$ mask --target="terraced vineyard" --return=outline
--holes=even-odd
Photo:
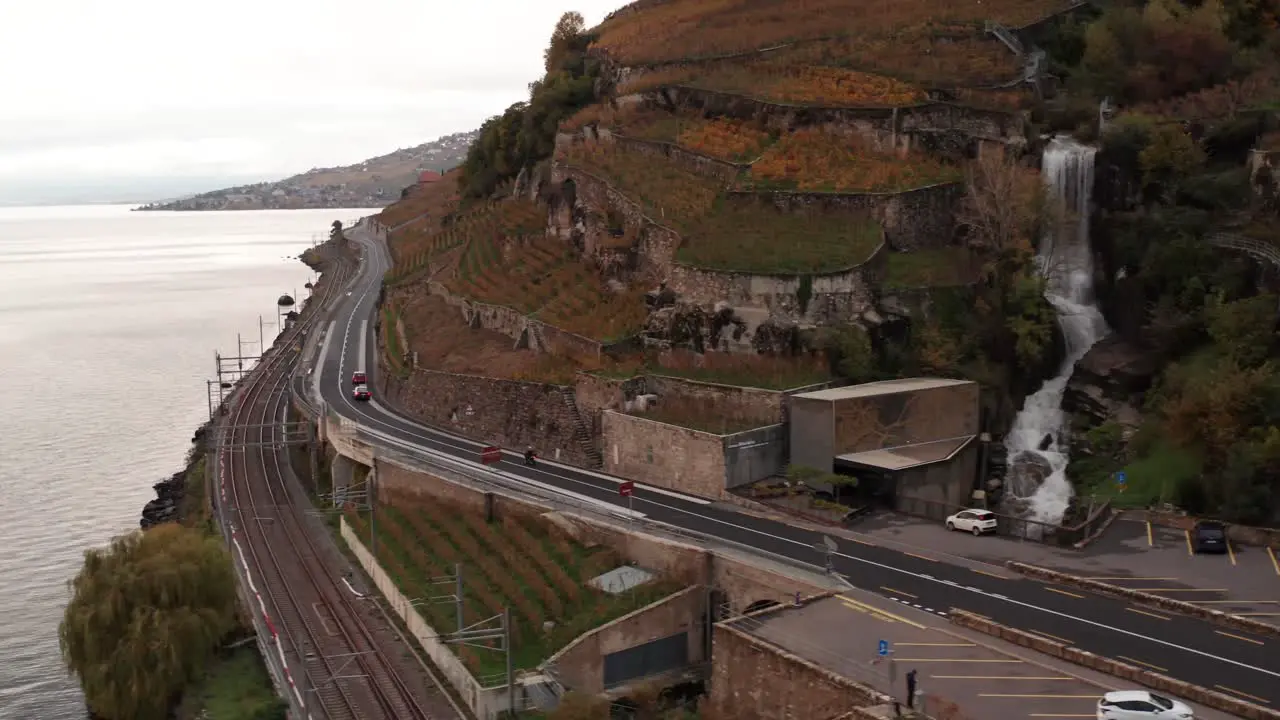
[[[804,128],[786,136],[767,150],[758,162],[754,163],[744,183],[746,187],[833,192],[896,192],[940,183],[960,181],[963,176],[961,169],[922,155],[915,155],[905,158],[879,153],[850,138],[828,134],[817,128]]]
[[[851,213],[825,213],[785,214],[769,203],[727,199],[717,183],[667,162],[616,146],[578,146],[566,151],[565,160],[603,178],[644,207],[649,217],[674,227],[684,239],[676,254],[679,260],[698,267],[728,271],[787,274],[829,272],[848,268],[866,261],[882,240],[879,224],[865,217]],[[767,158],[774,150],[764,152]]]
[[[378,220],[388,227],[395,227],[415,218],[425,215],[433,217],[437,220],[456,207],[459,201],[457,183],[460,171],[452,170],[444,175],[438,182],[414,186],[409,189],[406,197],[390,205],[377,215]]]
[[[605,288],[598,276],[584,263],[572,255],[563,240],[544,237],[532,237],[509,249],[510,257],[503,258],[503,243],[497,238],[479,237],[470,242],[455,276],[446,283],[452,291],[478,301],[510,307],[563,330],[603,341],[620,339],[638,332],[647,315],[640,290],[617,293]]]
[[[655,3],[633,12],[616,16],[603,24],[594,46],[605,50],[621,63],[631,65],[740,53],[800,40],[847,36],[861,40],[891,37],[903,27],[919,26],[924,18],[946,26],[964,25],[980,31],[984,21],[992,20],[1013,28],[1028,24],[1075,4],[1065,0],[897,0],[893,2],[872,2],[868,0],[807,0],[800,5],[763,0],[732,2],[724,0],[681,0],[677,2]]]
[[[463,214],[448,226],[440,227],[438,221],[423,219],[421,226],[411,225],[405,227],[403,236],[398,233],[392,245],[394,264],[388,280],[393,283],[403,281],[426,267],[437,254],[459,246],[477,238],[508,237],[527,237],[542,233],[545,228],[545,213],[534,204],[522,198],[514,198],[501,202],[490,203]]]
[[[774,140],[769,133],[745,121],[726,119],[712,119],[679,115],[651,110],[629,113],[622,117],[620,131],[624,134],[635,138],[672,143],[705,155],[732,162],[751,162]]]
[[[533,668],[578,635],[681,589],[676,583],[657,579],[623,594],[612,595],[586,585],[586,581],[621,564],[613,551],[602,548],[588,549],[578,544],[557,528],[534,517],[520,517],[505,512],[500,522],[489,524],[476,512],[435,500],[428,503],[415,498],[395,497],[377,508],[379,560],[401,591],[410,597],[430,597],[445,592],[429,583],[431,578],[453,574],[455,562],[463,565],[464,593],[464,624],[472,624],[500,614],[509,605],[514,622],[514,663],[517,670]],[[453,648],[480,681],[498,681],[505,669],[501,652],[457,645]],[[434,628],[442,632],[456,629],[455,605],[426,603],[418,607]],[[345,515],[353,530],[367,543],[369,528],[366,516],[349,509]],[[549,632],[542,629],[547,621],[555,624]]]

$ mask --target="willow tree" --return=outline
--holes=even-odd
[[[138,531],[116,538],[108,547],[86,551],[83,568],[69,584],[73,594],[58,632],[65,667],[79,678],[90,709],[107,720],[164,720],[175,697],[207,666],[220,642],[236,626],[236,589],[230,557],[217,539],[175,523],[168,523],[144,532]]]

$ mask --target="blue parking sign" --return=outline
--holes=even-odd
[[[1116,476],[1116,480],[1117,484],[1122,485],[1126,485],[1127,479],[1126,472],[1122,470],[1123,471],[1117,471]]]
[[[878,655],[882,657],[887,656],[889,652],[889,644],[887,640],[881,639],[878,644]]]

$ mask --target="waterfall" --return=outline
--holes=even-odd
[[[1061,210],[1060,221],[1052,223],[1041,241],[1036,260],[1046,281],[1046,298],[1055,309],[1065,343],[1065,358],[1056,375],[1025,400],[1006,439],[1010,471],[1005,483],[1007,495],[1022,502],[1024,517],[1057,525],[1062,519],[1074,491],[1065,473],[1068,460],[1068,419],[1060,406],[1074,366],[1109,330],[1093,298],[1093,264],[1089,230],[1096,149],[1061,135],[1051,140],[1043,155],[1042,176],[1051,198]]]

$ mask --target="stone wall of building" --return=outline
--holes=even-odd
[[[865,213],[876,219],[884,227],[885,240],[893,249],[901,251],[944,247],[951,244],[955,231],[955,213],[965,190],[961,183],[947,183],[895,193],[828,193],[732,191],[727,200],[743,204],[769,202],[785,212],[814,211],[826,213]]]
[[[607,410],[602,415],[602,448],[605,472],[660,487],[709,498],[719,498],[725,493],[726,469],[721,436]]]
[[[971,382],[843,399],[834,403],[834,455],[838,455],[974,435],[979,432],[979,384]]]
[[[707,702],[715,716],[745,720],[829,720],[844,715],[854,708],[883,701],[879,694],[722,622],[713,627],[712,676]]]
[[[578,692],[596,694],[604,692],[604,659],[606,655],[684,632],[688,634],[688,657],[691,664],[704,663],[706,652],[703,631],[707,608],[707,587],[695,586],[681,591],[580,636],[546,662],[554,668],[556,677],[566,688]]]

